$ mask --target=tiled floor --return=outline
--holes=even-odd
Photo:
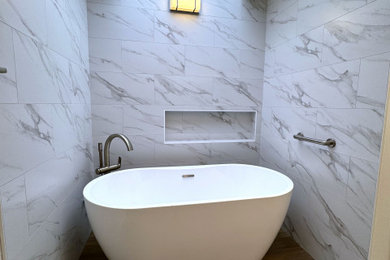
[[[281,232],[276,239],[266,255],[262,260],[313,260],[301,247],[287,235]],[[92,234],[85,247],[82,255],[79,260],[108,260],[104,254],[95,238]]]

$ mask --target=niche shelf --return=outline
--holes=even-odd
[[[200,143],[221,143],[244,142],[254,142],[256,138],[257,111],[251,110],[180,110],[164,110],[164,143],[167,144]]]

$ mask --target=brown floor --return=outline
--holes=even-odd
[[[284,233],[280,233],[263,259],[264,260],[313,260],[313,258],[309,255],[293,240],[288,235]],[[92,234],[88,241],[80,258],[80,260],[108,260],[104,254],[95,238]]]

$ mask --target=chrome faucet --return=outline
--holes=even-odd
[[[99,161],[99,168],[96,169],[96,174],[101,175],[105,174],[118,169],[121,167],[121,157],[118,158],[118,163],[114,165],[111,165],[110,160],[110,147],[112,140],[116,138],[120,138],[125,144],[127,148],[128,152],[129,151],[133,150],[133,146],[129,140],[125,135],[121,134],[113,134],[109,136],[105,142],[104,147],[104,166],[103,163],[103,147],[102,143],[98,143]]]

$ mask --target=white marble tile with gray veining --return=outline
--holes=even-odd
[[[13,33],[15,53],[15,59],[17,74],[17,79],[20,102],[45,103],[58,103],[61,101],[61,97],[59,87],[57,83],[61,81],[61,78],[55,78],[58,76],[56,69],[57,65],[63,67],[66,61],[59,57],[57,61],[61,60],[61,64],[55,64],[53,57],[53,53],[42,44],[18,32]],[[45,95],[40,94],[45,92]]]
[[[207,143],[211,143],[216,141],[235,140],[255,140],[255,128],[256,112],[218,112],[206,111],[202,112],[192,111],[171,111],[165,113],[165,141],[170,142],[189,142],[197,141]]]
[[[85,182],[81,177],[70,190],[68,189],[67,193],[58,207],[57,206],[42,224],[40,228],[32,235],[30,241],[19,253],[17,259],[38,258],[42,257],[47,258],[63,258],[69,255],[78,255],[81,249],[81,245],[87,241],[87,235],[90,231],[89,225],[87,219],[82,197],[79,191],[84,187]]]
[[[262,137],[269,140],[278,139],[286,141],[296,142],[292,136],[300,132],[307,136],[311,137],[315,137],[315,131],[317,114],[317,110],[312,108],[296,108],[272,107],[265,107],[262,111]],[[283,158],[287,160],[289,158]]]
[[[50,112],[50,115],[42,114],[47,117],[52,116],[53,128],[53,138],[52,142],[54,150],[57,156],[70,149],[78,146],[88,141],[91,134],[91,112],[89,104],[80,104],[70,105],[63,104],[59,105],[52,105],[52,109],[47,112]]]
[[[259,49],[265,49],[264,41],[265,43],[265,23],[239,20],[223,18],[215,18],[209,21],[213,25],[215,33],[215,46],[223,48],[233,48],[254,50]]]
[[[205,106],[203,105],[209,106],[214,104],[213,98],[214,94],[213,78],[205,77],[192,77],[174,76],[170,76],[157,75],[155,78],[155,92],[156,104],[162,105],[175,106]]]
[[[288,167],[288,160],[280,160],[280,158],[288,158],[288,153],[287,144],[284,140],[278,139],[268,140],[262,136],[260,137],[259,154],[260,159],[259,163],[261,166],[269,168],[283,173],[289,176],[286,170]],[[262,129],[265,127],[263,123]]]
[[[154,103],[154,86],[155,80],[153,76],[140,74],[128,74],[112,72],[96,72],[91,74],[91,87],[92,103],[105,105],[112,104],[145,105]]]
[[[86,3],[85,1],[74,1],[52,0],[48,0],[46,6],[46,11],[48,35],[48,46],[52,49],[78,64],[88,68],[88,29],[86,25],[87,18],[85,17]]]
[[[0,180],[0,184],[4,184],[19,176],[28,170],[47,160],[53,156],[54,149],[53,144],[54,135],[53,124],[53,119],[50,112],[52,108],[51,105],[18,105],[0,105],[0,118],[2,123],[0,127],[0,132],[4,138],[0,141],[1,145],[4,149],[0,149],[0,163],[3,174]],[[28,162],[24,158],[29,158]]]
[[[388,18],[390,14],[390,2],[386,0],[378,0],[369,4],[363,8],[358,9],[325,25],[324,38],[324,63],[332,63],[388,52],[390,49],[390,19]]]
[[[242,142],[238,143],[220,143],[212,144],[211,148],[212,155],[212,159],[213,163],[237,163],[250,164],[254,165],[258,164],[259,158],[259,143],[255,142]]]
[[[208,1],[203,1],[202,3],[202,7],[201,11],[202,15],[209,16],[222,17],[227,18],[240,19],[241,17],[241,1],[233,0],[210,0]]]
[[[0,74],[0,93],[1,91],[0,99],[0,103],[17,103],[18,99],[18,96],[16,80],[15,63],[14,54],[13,39],[12,32],[12,28],[0,22],[0,36],[1,34],[0,43],[0,66],[7,69],[7,74]]]
[[[200,46],[214,46],[214,27],[213,27],[210,19],[200,16],[195,16],[191,14],[174,13],[164,12],[155,12],[155,25],[154,30],[155,34],[155,42],[163,43],[180,44]]]
[[[5,254],[8,259],[17,259],[17,255],[23,247],[29,240],[27,213],[27,205],[25,191],[25,181],[24,176],[22,176],[5,185],[0,188],[1,200],[1,209],[2,221],[5,249]]]
[[[297,34],[304,33],[312,29],[327,23],[356,9],[365,5],[367,0],[356,0],[352,1],[348,0],[335,1],[327,0],[299,0],[298,5]]]
[[[316,134],[318,138],[324,139],[329,138],[334,138],[337,142],[337,146],[334,148],[336,152],[368,160],[377,160],[379,157],[381,144],[383,121],[383,116],[370,109],[318,109]]]
[[[164,115],[164,111],[162,107],[158,106],[148,106],[137,105],[133,106],[123,106],[124,112],[124,130],[134,135],[151,134],[159,134],[163,138]]]
[[[106,5],[121,5],[123,1],[121,0],[87,0],[88,5],[90,3],[108,4]],[[132,1],[130,2],[134,2],[136,1]],[[136,2],[138,2],[137,0]]]
[[[25,174],[28,224],[29,228],[29,233],[32,234],[38,230],[52,211],[60,204],[69,192],[69,188],[75,185],[80,177],[74,169],[72,158],[72,153],[68,152],[58,157],[52,159],[45,163],[44,163]],[[62,179],[59,183],[58,179]]]
[[[267,1],[267,9],[266,7],[267,18],[269,19],[276,16],[286,9],[291,6],[297,2],[297,0],[270,0],[272,1]]]
[[[281,12],[277,15],[271,18],[267,18],[266,42],[267,46],[272,48],[278,45],[291,39],[296,36],[297,13],[298,9],[297,2],[296,2]]]
[[[264,77],[264,66],[265,52],[262,50],[240,50],[239,52],[240,66],[240,77],[242,78],[257,79],[261,79],[261,81]]]
[[[140,73],[174,75],[184,75],[185,67],[185,63],[184,46],[182,46],[171,44],[161,44],[153,43],[133,42],[127,41],[122,43],[122,57],[123,71],[127,73]]]
[[[347,193],[347,199],[348,207],[364,222],[366,227],[370,228],[371,226],[374,211],[375,197],[376,188],[379,169],[379,161],[373,162],[365,160],[355,158],[351,158],[350,162],[350,166],[351,172],[348,182]],[[364,234],[366,242],[368,242],[369,238],[368,234]]]
[[[240,63],[239,58],[239,52],[238,50],[219,48],[201,47],[197,47],[187,46],[185,50],[186,56],[185,55],[186,75],[203,76],[229,76],[234,78],[239,76],[239,67]]]
[[[345,198],[347,185],[350,174],[349,161],[349,156],[336,153],[332,150],[296,140],[289,142],[289,158],[285,158],[288,160],[291,167],[287,169],[292,179],[301,183],[307,182],[311,185],[315,185],[317,189],[331,193],[335,196]]]
[[[149,9],[134,8],[122,6],[106,5],[89,3],[88,6],[88,11],[89,37],[112,39],[130,40],[139,41],[153,41],[154,37],[153,35],[154,21],[153,12],[148,10]]]
[[[167,1],[163,0],[122,0],[121,3],[124,6],[136,7],[141,8],[152,10],[168,10],[169,8],[169,4]]]
[[[262,91],[261,86],[263,81],[259,79],[233,79],[225,77],[220,77],[213,80],[214,92],[214,101],[218,104],[225,106],[261,106],[262,102]]]
[[[201,165],[215,163],[215,157],[212,157],[211,149],[209,144],[163,144],[163,142],[155,143],[155,159],[158,164],[162,166],[172,166],[176,165],[180,166],[187,165]]]
[[[103,39],[93,38],[89,38],[89,62],[91,71],[101,71],[118,72],[122,72],[122,44],[120,40]]]
[[[246,20],[254,21],[257,22],[266,22],[266,17],[267,1],[265,0],[243,0],[242,2],[241,19]]]
[[[114,133],[123,133],[123,120],[124,112],[122,106],[114,105],[92,105],[92,136],[107,136]]]
[[[306,71],[278,77],[278,78],[267,79],[264,88],[265,106],[282,106],[305,107],[351,108],[354,108],[356,104],[360,61],[348,62]]]
[[[322,56],[323,26],[308,32],[272,49],[267,50],[265,62],[266,64],[266,76],[269,77],[276,76],[282,74],[286,74],[313,68],[320,66],[322,61]]]
[[[71,62],[68,65],[68,77],[69,77],[68,81],[70,81],[68,84],[68,97],[69,103],[76,104],[91,104],[91,96],[89,84],[90,80],[90,74],[89,70]],[[63,87],[66,88],[66,86]]]
[[[39,0],[32,2],[31,1],[27,2],[23,0],[1,0],[0,3],[1,8],[0,13],[0,20],[18,30],[19,31],[46,44],[48,35],[47,36],[46,19],[45,13],[46,7],[46,0]]]
[[[359,87],[357,95],[357,101],[356,108],[370,108],[374,109],[379,113],[384,114],[387,94],[387,89],[389,76],[390,60],[390,53],[380,54],[382,55],[368,57],[361,60],[360,72],[359,77]]]

